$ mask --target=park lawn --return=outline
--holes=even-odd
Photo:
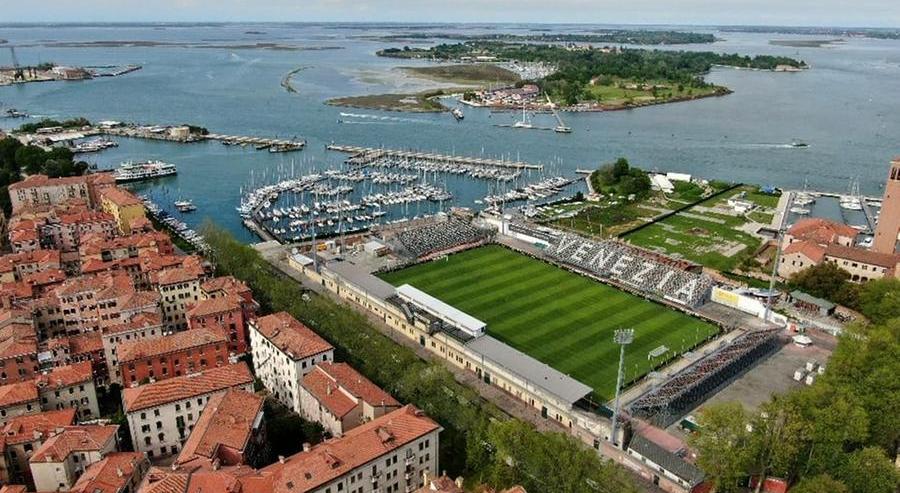
[[[743,219],[710,213],[697,214],[691,212],[689,217],[681,214],[670,217],[627,235],[625,239],[633,244],[683,258],[720,271],[730,271],[745,260],[760,244],[762,240],[733,228],[743,223]],[[729,242],[744,244],[744,249],[731,256],[726,255],[718,248]],[[722,223],[701,219],[705,217],[725,221]]]
[[[631,381],[647,373],[664,359],[686,350],[717,332],[717,327],[704,321],[497,245],[491,245],[462,252],[437,260],[381,275],[384,280],[394,285],[410,284],[485,322],[490,335],[519,350],[592,387],[597,399],[608,400],[613,397],[618,363],[618,348],[613,342],[614,330],[622,328],[635,328],[635,339],[626,352],[626,382]],[[648,362],[648,352],[664,345],[671,349],[667,355]]]
[[[651,81],[642,84],[664,86],[657,89],[657,96],[654,97],[653,90],[640,88],[642,83],[626,80],[620,80],[610,84],[588,84],[585,88],[586,94],[592,99],[609,104],[624,104],[630,100],[634,103],[663,101],[682,98],[706,96],[716,93],[718,87],[698,88],[684,87],[680,91],[678,85],[662,81]],[[625,88],[630,84],[638,84],[638,88]]]

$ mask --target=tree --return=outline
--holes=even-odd
[[[803,270],[795,274],[789,281],[789,286],[794,289],[798,289],[814,296],[831,300],[846,306],[855,307],[856,303],[855,285],[849,282],[850,274],[833,263],[828,262],[823,263]]]
[[[862,287],[859,294],[859,308],[862,313],[874,323],[879,324],[883,323],[891,319],[900,317],[900,280],[893,278],[883,278],[865,283]]]
[[[896,493],[900,484],[900,476],[892,463],[882,450],[872,447],[867,447],[851,454],[845,465],[840,472],[840,477],[853,493]]]
[[[748,429],[750,420],[742,405],[736,401],[712,405],[702,410],[698,417],[699,431],[691,436],[690,443],[698,452],[697,464],[715,484],[716,490],[721,493],[739,492],[738,482],[748,475],[754,457],[760,455],[751,447],[755,444]]]
[[[826,474],[816,476],[802,480],[795,486],[790,489],[790,493],[850,493],[845,484],[832,478]]]

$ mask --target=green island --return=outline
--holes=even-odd
[[[463,92],[470,88],[446,88],[425,91],[417,93],[395,93],[353,96],[329,99],[326,104],[336,106],[365,109],[372,109],[386,111],[398,111],[420,113],[431,113],[443,112],[449,109],[437,99],[440,97]]]
[[[622,109],[729,94],[730,89],[705,82],[703,78],[715,65],[745,69],[791,71],[807,68],[806,62],[792,58],[767,55],[750,56],[704,52],[607,48],[567,47],[545,44],[516,44],[492,41],[471,41],[466,43],[442,44],[429,48],[387,48],[376,52],[379,56],[406,59],[429,59],[443,61],[472,61],[509,62],[555,67],[552,73],[534,81],[556,104],[567,107],[580,106],[584,109],[601,110]]]
[[[446,64],[421,67],[397,67],[401,72],[416,77],[444,83],[454,84],[456,86],[429,90],[416,93],[394,93],[343,97],[327,100],[326,104],[337,106],[388,111],[423,112],[441,112],[448,111],[447,107],[438,101],[439,97],[455,94],[471,93],[475,89],[492,85],[508,85],[520,81],[518,74],[510,70],[491,64]]]
[[[485,41],[483,40],[510,42],[579,43],[593,43],[651,45],[702,44],[714,43],[717,39],[713,34],[666,30],[631,30],[605,29],[595,31],[591,33],[545,33],[521,34],[499,33],[468,35],[470,34],[428,32],[397,34],[378,36],[365,36],[370,40],[392,42],[407,40],[447,39],[461,41]]]
[[[400,70],[410,75],[440,82],[447,82],[462,85],[473,85],[480,86],[491,83],[495,84],[500,83],[508,84],[517,82],[521,79],[515,72],[492,64],[455,64],[453,65],[439,65],[420,67],[399,67]]]

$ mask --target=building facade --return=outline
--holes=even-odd
[[[255,374],[278,401],[295,412],[301,414],[300,397],[300,381],[317,363],[333,361],[334,348],[317,334],[287,313],[281,312],[259,318],[250,322],[250,340]]]
[[[123,390],[123,404],[131,435],[133,445],[136,451],[145,452],[150,459],[178,454],[195,425],[210,398],[231,389],[238,389],[248,392],[253,391],[253,376],[246,365],[244,362],[211,369],[195,374],[187,375]]]
[[[130,387],[146,382],[159,381],[229,364],[228,342],[224,334],[205,328],[200,328],[155,338],[144,338],[140,340],[118,343],[118,357],[119,373],[123,386]]]

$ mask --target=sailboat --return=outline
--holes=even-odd
[[[840,198],[840,207],[847,210],[862,210],[863,208],[860,197],[859,186],[859,182],[852,179],[851,180],[848,191],[849,195]]]
[[[523,102],[522,115],[522,120],[514,123],[513,126],[515,128],[530,129],[535,128],[528,118],[526,112],[526,107]]]
[[[565,125],[555,106],[552,102],[547,94],[545,93],[548,103],[552,112],[557,120],[558,124],[553,130],[557,133],[562,133],[567,134],[572,132],[571,127]]]

